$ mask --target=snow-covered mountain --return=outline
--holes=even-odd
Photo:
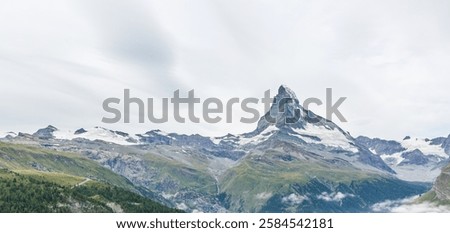
[[[445,163],[444,151],[448,150],[450,139],[442,138],[427,143],[411,141],[398,142],[360,137],[356,139],[337,125],[303,108],[300,104],[294,92],[285,86],[280,86],[270,109],[259,121],[254,131],[238,135],[227,134],[220,137],[206,137],[198,134],[188,135],[152,130],[141,134],[131,135],[127,133],[98,127],[72,130],[62,130],[50,125],[32,134],[21,133],[1,139],[8,142],[33,144],[59,151],[68,151],[80,154],[125,177],[136,186],[152,192],[152,197],[187,211],[220,212],[224,211],[241,212],[299,212],[310,211],[335,212],[368,211],[369,206],[379,201],[402,198],[424,192],[427,187],[401,180],[396,177],[405,178],[398,170],[399,167],[424,166],[431,162]],[[424,157],[419,153],[431,153]],[[424,172],[432,171],[427,166]],[[399,159],[396,153],[401,153]]]
[[[99,140],[111,143],[122,145],[134,145],[138,143],[138,141],[136,137],[131,136],[127,133],[119,131],[115,131],[107,129],[100,127],[95,127],[87,129],[81,128],[74,131],[64,131],[56,129],[53,133],[52,136],[56,139],[71,140],[77,138],[87,139],[92,141]],[[48,128],[52,126],[46,127]]]
[[[55,140],[65,140],[84,139],[90,141],[102,141],[102,142],[120,145],[137,145],[139,137],[137,136],[132,136],[126,133],[119,131],[110,130],[102,127],[95,127],[86,129],[82,128],[75,130],[62,130],[55,127],[51,125],[47,126],[47,127],[39,129],[34,133],[31,134],[19,132],[18,134],[13,132],[0,132],[0,139],[12,139],[17,137],[17,139],[24,138],[40,140],[46,140],[50,141]]]
[[[361,136],[356,139],[358,143],[370,149],[375,154],[379,156],[397,173],[399,178],[411,181],[415,181],[432,182],[440,174],[442,167],[448,165],[450,154],[448,148],[448,141],[450,141],[450,134],[448,138],[441,137],[432,139],[425,139],[406,137],[401,141],[385,140],[377,138],[373,139]]]
[[[341,159],[360,169],[365,169],[373,171],[378,171],[390,173],[395,173],[377,156],[376,156],[364,147],[359,146],[353,137],[334,123],[319,116],[303,108],[300,104],[294,92],[286,86],[283,85],[279,87],[278,93],[274,98],[273,103],[270,109],[259,121],[255,130],[249,133],[243,134],[231,141],[243,150],[248,151],[257,148],[265,149],[272,148],[274,143],[283,142],[289,142],[294,144],[300,149],[313,153],[320,154],[326,159]],[[230,141],[230,137],[221,140]]]
[[[16,137],[17,135],[16,133],[12,132],[10,132],[0,131],[0,139],[3,138],[9,138]]]

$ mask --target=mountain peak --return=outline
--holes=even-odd
[[[46,128],[46,129],[54,131],[59,130],[57,128],[52,125],[48,125]]]
[[[88,131],[83,128],[81,128],[77,130],[73,133],[76,135],[82,134],[88,132]]]
[[[302,128],[304,123],[302,117],[303,112],[304,110],[296,96],[296,94],[290,88],[285,85],[281,85],[278,89],[278,93],[274,98],[270,110],[263,115],[258,123],[257,129],[253,133],[259,134],[258,133],[262,132],[270,126],[274,126],[278,128],[282,128],[286,126],[294,128]]]
[[[33,134],[33,136],[38,138],[41,139],[50,139],[54,137],[53,134],[53,132],[57,131],[58,129],[55,127],[51,125],[50,125],[45,128],[40,129]]]
[[[294,92],[290,88],[285,85],[281,85],[278,90],[278,92],[277,96],[286,98],[290,98],[296,100],[297,100],[297,98]]]

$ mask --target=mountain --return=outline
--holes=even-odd
[[[447,148],[450,140],[450,134],[448,138],[441,137],[432,139],[426,139],[412,138],[408,136],[401,141],[385,140],[376,138],[374,139],[362,136],[356,138],[357,143],[364,146],[384,160],[397,174],[400,179],[412,181],[433,182],[440,173],[442,168],[446,166],[449,162],[450,152]]]
[[[319,154],[323,156],[329,154],[333,159],[340,158],[350,163],[357,168],[366,169],[373,171],[380,171],[390,173],[395,173],[392,169],[387,166],[381,159],[373,154],[364,147],[359,146],[353,137],[332,122],[317,115],[312,112],[305,109],[301,106],[294,92],[285,86],[280,86],[278,93],[275,97],[271,108],[259,121],[256,130],[247,134],[242,135],[244,139],[250,142],[251,146],[258,145],[268,145],[274,142],[292,142],[297,148],[302,148],[306,151]],[[272,123],[266,119],[274,119]]]
[[[17,136],[17,134],[13,132],[4,132],[0,131],[0,139],[7,138],[12,138]]]
[[[294,92],[285,86],[280,86],[270,109],[259,121],[254,131],[238,135],[227,134],[221,137],[205,137],[197,134],[189,135],[163,132],[159,130],[152,130],[142,134],[132,135],[99,127],[91,128],[82,128],[72,131],[67,131],[51,126],[41,129],[33,134],[20,133],[16,136],[2,139],[5,143],[36,146],[58,153],[76,155],[99,166],[91,169],[107,170],[129,181],[136,191],[169,206],[189,212],[368,212],[373,204],[389,199],[398,199],[426,192],[429,188],[426,184],[409,182],[396,178],[396,172],[366,146],[334,123],[319,116],[301,106]],[[33,168],[46,172],[56,170],[61,166],[39,160]],[[407,157],[412,161],[421,154],[412,151]],[[36,161],[35,157],[22,160],[22,166],[31,166],[26,160]],[[57,171],[63,172],[73,167],[65,167]],[[89,169],[82,172],[93,172]]]
[[[97,163],[74,153],[60,152],[39,148],[34,145],[20,145],[0,142],[0,199],[0,212],[176,212],[177,210],[166,207],[143,196],[142,194],[152,194],[143,188],[135,186],[125,178],[101,166]],[[37,137],[42,138],[42,134],[36,134]]]
[[[331,212],[366,211],[368,206],[383,199],[399,198],[407,194],[419,193],[425,189],[417,185],[402,181],[393,177],[394,172],[380,158],[356,143],[355,139],[332,122],[304,109],[296,98],[294,93],[285,86],[281,86],[269,112],[261,118],[255,131],[242,135],[239,141],[241,146],[247,153],[232,167],[226,171],[220,180],[220,197],[223,204],[227,209],[236,212]],[[276,120],[272,122],[267,121],[268,116]],[[291,100],[283,104],[286,99]],[[292,123],[289,119],[296,119]]]
[[[77,138],[90,140],[94,141],[99,140],[111,143],[123,145],[132,145],[137,143],[137,139],[124,132],[118,131],[109,130],[101,127],[95,127],[87,130],[83,128],[78,129],[74,131],[62,131],[55,128],[51,126],[47,126],[49,127],[40,130],[48,131],[52,132],[51,136],[56,139],[60,139],[71,140]]]

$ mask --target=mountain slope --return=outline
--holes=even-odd
[[[439,205],[445,205],[450,207],[450,165],[443,169],[441,173],[436,179],[431,190],[418,199],[418,202],[430,202]]]
[[[30,173],[26,175],[13,172],[4,169],[0,169],[0,208],[0,212],[7,213],[39,213],[62,212],[92,212],[96,213],[105,212],[141,212],[146,213],[155,212],[159,213],[164,212],[178,212],[177,210],[166,207],[127,190],[95,181],[87,180],[74,185],[68,185],[72,182],[81,178],[66,176],[62,174],[55,176],[55,174],[48,175],[44,172]]]
[[[138,192],[152,197],[152,193],[132,183],[124,177],[119,175],[91,160],[74,153],[61,152],[40,148],[35,145],[22,145],[0,142],[0,181],[1,187],[0,204],[2,212],[121,212],[172,212],[177,210],[169,208],[142,196]]]
[[[397,199],[426,192],[428,187],[399,180],[390,175],[385,173],[361,169],[352,165],[350,161],[345,160],[340,156],[323,153],[318,154],[299,149],[295,144],[284,141],[271,142],[270,149],[264,147],[260,150],[254,150],[239,161],[237,165],[227,170],[221,180],[221,194],[219,195],[223,205],[230,211],[235,212],[362,212],[369,211],[370,205],[388,199]]]
[[[39,171],[57,174],[59,173],[73,176],[90,178],[108,183],[120,187],[131,190],[135,190],[134,185],[124,177],[118,175],[90,160],[74,153],[60,152],[44,149],[29,145],[20,145],[0,142],[0,168],[3,168],[20,173],[30,171]]]

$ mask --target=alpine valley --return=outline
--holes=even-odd
[[[14,212],[170,212],[174,211],[197,212],[370,212],[374,204],[388,200],[395,200],[423,194],[430,199],[448,200],[450,185],[447,178],[450,150],[450,136],[431,139],[422,139],[407,137],[401,141],[375,139],[362,136],[355,138],[335,124],[303,108],[292,90],[281,85],[270,109],[259,121],[254,131],[238,135],[227,134],[221,137],[209,137],[171,133],[154,130],[135,135],[98,127],[65,131],[50,125],[32,134],[8,132],[0,133],[0,184],[12,181],[40,189],[43,184],[47,184],[55,197],[50,203],[43,202],[34,209],[8,209]],[[6,197],[0,195],[0,206],[6,205]],[[123,199],[121,194],[126,193],[132,200]],[[76,191],[82,187],[89,190]],[[437,184],[433,184],[438,176]]]

